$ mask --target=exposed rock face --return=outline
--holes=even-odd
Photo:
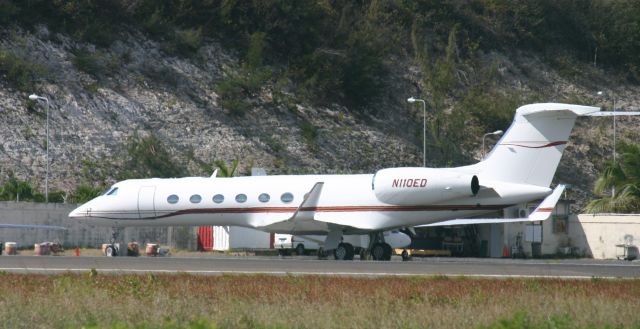
[[[23,31],[2,31],[0,39],[0,48],[22,57],[44,68],[46,78],[36,84],[36,93],[49,99],[50,139],[50,188],[69,191],[88,178],[80,174],[87,161],[106,165],[122,163],[122,145],[135,132],[141,135],[152,133],[162,140],[180,164],[192,175],[209,175],[197,163],[210,163],[215,159],[240,159],[242,172],[253,166],[266,168],[269,173],[305,173],[372,172],[381,168],[395,166],[419,166],[422,162],[422,111],[406,103],[406,97],[420,94],[419,70],[408,61],[393,66],[388,90],[379,103],[372,105],[375,115],[358,115],[341,105],[318,107],[292,97],[288,104],[274,100],[274,92],[291,96],[290,88],[265,84],[253,98],[245,100],[252,105],[244,115],[235,115],[221,106],[216,84],[240,68],[240,56],[210,40],[194,55],[188,58],[168,56],[158,44],[134,30],[107,49],[97,49],[90,45],[78,43],[63,35],[51,33],[41,26],[35,33]],[[29,104],[27,91],[17,91],[2,77],[0,84],[0,180],[13,173],[41,188],[45,174],[46,120],[45,103]],[[638,103],[638,86],[621,86],[600,76],[600,82],[573,82],[562,78],[534,58],[523,58],[513,61],[505,56],[492,55],[492,61],[499,63],[501,79],[514,89],[544,88],[550,97],[541,101],[557,101],[573,94],[578,104],[604,104],[604,100],[595,98],[596,85],[615,86],[619,106],[631,111]],[[597,176],[597,168],[611,153],[611,128],[608,119],[579,119],[554,181],[572,183],[574,196],[583,205]],[[637,119],[620,119],[618,137],[638,142]],[[480,137],[469,136],[460,143],[466,151],[463,157],[470,161],[480,158]],[[85,64],[84,70],[79,70],[78,57],[81,52],[90,55],[94,63]],[[427,165],[434,165],[432,151],[427,151]],[[311,131],[306,131],[302,123],[308,123]]]

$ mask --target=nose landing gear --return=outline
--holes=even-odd
[[[117,227],[113,227],[112,230],[112,235],[110,240],[109,243],[103,246],[103,251],[106,257],[114,257],[119,255],[121,251],[120,249],[120,245],[119,243],[115,243],[122,229],[123,228]]]

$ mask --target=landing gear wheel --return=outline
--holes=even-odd
[[[317,255],[318,259],[326,259],[327,257],[327,253],[322,247],[318,249]]]
[[[389,244],[385,243],[383,244],[384,252],[384,260],[388,261],[391,260],[392,250],[391,246]]]
[[[336,249],[334,251],[334,258],[337,260],[353,260],[354,256],[354,248],[351,244],[347,243],[340,243]]]
[[[305,253],[305,248],[303,244],[298,244],[295,249],[297,255],[300,256],[304,255]]]
[[[372,248],[371,251],[371,255],[374,261],[375,260],[382,260],[384,256],[384,247],[382,243],[375,243]]]
[[[389,244],[385,243],[375,243],[371,251],[372,258],[375,260],[383,260],[387,261],[391,259],[391,247]]]
[[[117,256],[117,253],[113,245],[110,245],[105,248],[105,256],[109,257],[113,257]]]

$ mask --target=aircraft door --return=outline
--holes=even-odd
[[[138,199],[138,210],[140,219],[150,218],[154,218],[156,215],[154,197],[155,199],[155,192],[156,186],[143,186],[139,188]]]

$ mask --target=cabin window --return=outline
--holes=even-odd
[[[200,195],[196,194],[190,197],[190,202],[195,204],[200,203],[202,199]]]
[[[216,194],[212,199],[213,202],[219,204],[223,202],[224,200],[224,196],[220,194]]]
[[[286,192],[287,193],[283,193],[281,197],[281,201],[285,203],[289,203],[293,201],[294,197],[292,193]]]
[[[106,194],[109,195],[117,195],[118,190],[117,186],[116,188],[114,188],[110,191]]]
[[[167,202],[171,204],[175,204],[179,201],[179,197],[176,195],[171,195],[167,198]]]
[[[267,202],[271,199],[270,198],[269,194],[265,193],[261,193],[263,194],[260,194],[258,198],[260,202],[266,203]]]
[[[237,194],[235,198],[236,202],[241,203],[243,203],[247,201],[247,196],[244,194]]]

